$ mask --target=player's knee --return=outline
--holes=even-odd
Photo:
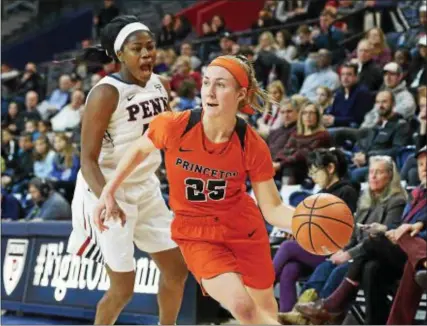
[[[241,298],[235,298],[232,302],[230,308],[229,308],[232,313],[236,319],[237,318],[240,322],[250,323],[255,320],[257,311],[255,303],[248,295],[247,297]]]
[[[178,268],[178,269],[168,273],[163,273],[161,277],[161,281],[163,285],[169,288],[183,288],[185,284],[186,280],[188,276],[188,271],[186,267],[185,266],[182,268]]]

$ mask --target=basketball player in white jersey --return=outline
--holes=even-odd
[[[134,254],[134,243],[141,250],[149,253],[161,272],[158,297],[160,324],[174,324],[180,309],[187,272],[186,265],[176,244],[171,240],[170,227],[172,216],[163,199],[155,172],[161,163],[161,155],[159,151],[150,154],[121,188],[114,211],[119,223],[114,223],[100,232],[93,222],[92,216],[94,208],[106,182],[111,178],[119,160],[133,141],[137,139],[148,129],[148,125],[155,116],[168,109],[169,83],[152,73],[156,55],[154,36],[145,25],[141,24],[135,16],[119,16],[113,20],[104,28],[101,39],[101,47],[85,49],[78,60],[106,63],[113,59],[121,64],[121,72],[104,77],[89,93],[82,125],[81,164],[72,205],[73,215],[73,230],[69,240],[68,251],[75,254],[104,263],[110,279],[110,287],[98,304],[96,313],[95,324],[113,324],[133,294],[135,277]]]

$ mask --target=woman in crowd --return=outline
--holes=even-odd
[[[282,124],[280,114],[280,109],[283,105],[284,101],[286,98],[286,92],[282,82],[277,80],[269,84],[268,89],[268,93],[273,103],[268,102],[261,117],[257,121],[258,128],[257,129],[258,133],[264,138],[265,138],[269,135],[270,131],[279,128]]]
[[[277,44],[278,48],[276,51],[276,55],[281,58],[286,60],[289,62],[293,61],[297,56],[297,49],[294,44],[293,46],[292,40],[292,36],[288,30],[281,30],[276,33],[276,37],[275,37]]]
[[[55,156],[55,152],[51,149],[50,144],[48,138],[42,135],[35,141],[34,156],[34,175],[38,178],[44,179],[49,177],[53,170],[53,163]]]
[[[177,60],[174,69],[175,73],[172,77],[170,84],[173,91],[177,92],[184,80],[190,80],[194,82],[198,90],[201,88],[201,74],[198,72],[192,70],[191,65],[191,59],[186,56],[180,56]]]
[[[307,176],[308,168],[306,159],[309,153],[315,149],[320,148],[328,148],[331,143],[330,135],[323,126],[321,118],[321,110],[319,106],[312,103],[308,103],[300,110],[297,125],[297,132],[292,135],[282,151],[278,154],[273,163],[274,169],[282,175],[282,181],[283,185],[300,184]]]
[[[274,264],[276,276],[276,281],[280,282],[280,312],[287,312],[291,310],[296,301],[296,284],[299,278],[304,275],[308,275],[313,269],[325,259],[325,257],[314,255],[304,250],[295,240],[291,241],[286,241],[282,243],[274,258]],[[354,187],[345,179],[347,172],[347,163],[344,154],[339,150],[332,148],[330,149],[318,149],[309,154],[308,161],[310,168],[310,175],[315,183],[321,188],[320,193],[330,193],[342,199],[350,208],[353,212],[355,210],[358,194]]]
[[[316,89],[316,104],[321,108],[322,114],[329,108],[331,107],[334,98],[334,94],[333,93],[329,88],[324,86],[321,86]]]

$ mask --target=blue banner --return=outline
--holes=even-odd
[[[109,287],[109,280],[104,266],[93,261],[68,254],[66,249],[71,226],[70,222],[10,223],[2,223],[1,255],[2,259],[2,277],[1,281],[2,309],[92,319],[95,314],[96,304]],[[146,254],[135,248],[136,278],[133,298],[120,316],[118,321],[125,323],[137,323],[156,324],[158,320],[157,294],[159,289],[160,272],[153,260]],[[196,324],[203,320],[214,320],[219,308],[212,309],[215,305],[212,299],[203,297],[196,281],[190,276],[186,285],[183,303],[178,321],[182,324]]]

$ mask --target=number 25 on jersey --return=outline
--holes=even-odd
[[[184,180],[185,184],[186,197],[189,201],[200,202],[205,202],[209,199],[215,201],[219,201],[225,198],[227,182],[224,180],[218,179],[214,179],[206,180],[195,178],[188,178]]]

